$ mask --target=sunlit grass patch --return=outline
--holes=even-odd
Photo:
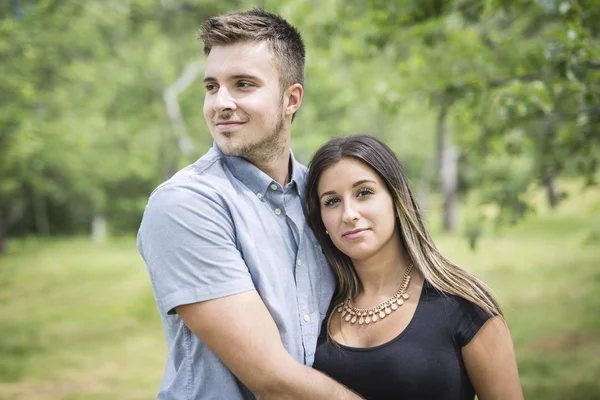
[[[166,353],[163,333],[146,270],[132,238],[113,239],[103,244],[92,244],[86,238],[43,240],[10,241],[8,254],[0,258],[0,400],[35,400],[56,399],[103,400],[114,399],[133,400],[155,398],[162,378]],[[549,210],[540,203],[537,212],[518,225],[484,234],[475,252],[471,251],[464,236],[443,234],[434,228],[434,237],[439,246],[450,258],[481,276],[498,295],[514,339],[522,382],[527,400],[600,399],[600,295],[600,246],[586,243],[586,235],[595,227],[600,227],[600,190],[594,189],[575,195],[572,190],[568,199],[555,210]],[[435,226],[435,213],[430,221]],[[462,211],[467,216],[471,209]]]
[[[149,398],[155,395],[160,382],[165,354],[165,344],[148,277],[133,240],[129,238],[98,244],[82,239],[70,239],[42,245],[36,249],[17,243],[6,256],[0,258],[0,273],[10,277],[3,281],[0,314],[0,360],[0,383],[0,395],[12,393],[19,398],[36,399],[29,391],[33,388],[46,388],[41,392],[57,390],[63,393],[60,398],[89,394],[93,399],[105,392],[105,398],[122,398],[119,393],[126,393],[126,398]],[[98,384],[80,385],[82,378],[88,378]],[[127,397],[130,392],[142,392],[138,397]],[[27,394],[18,394],[22,388]]]

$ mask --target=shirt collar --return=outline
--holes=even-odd
[[[224,161],[234,176],[246,186],[255,194],[265,195],[271,184],[275,183],[274,179],[269,176],[248,161],[240,157],[224,155],[215,142],[213,144],[213,149],[223,156]],[[293,153],[290,148],[290,157],[291,175],[290,184],[294,184],[299,193],[303,194],[305,186],[305,178],[302,166],[294,157]]]

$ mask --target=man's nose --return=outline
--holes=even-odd
[[[233,111],[237,108],[234,100],[227,88],[221,87],[216,94],[213,105],[214,110],[218,113],[229,111]]]

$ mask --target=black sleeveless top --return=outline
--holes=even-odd
[[[355,348],[342,345],[336,345],[327,340],[326,320],[323,326],[318,342],[313,368],[317,369],[369,400],[397,399],[408,400],[424,399],[429,400],[473,400],[475,395],[474,390],[466,372],[460,349],[468,344],[481,327],[491,316],[479,307],[461,298],[440,292],[425,282],[414,316],[403,332],[389,342],[375,347],[365,348]]]

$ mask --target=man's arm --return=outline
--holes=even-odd
[[[260,399],[341,399],[361,399],[357,395],[325,375],[298,362],[283,347],[277,327],[257,292],[253,290],[217,299],[175,307],[176,311],[193,333],[214,352],[235,375]]]
[[[357,399],[349,391],[326,376],[295,361],[284,348],[276,325],[262,300],[256,291],[246,263],[236,245],[235,227],[228,211],[213,187],[195,177],[194,179],[182,179],[159,188],[150,198],[140,230],[138,243],[153,281],[154,289],[160,311],[166,314],[175,310],[194,334],[215,353],[236,376],[253,392],[261,398],[294,399]]]

